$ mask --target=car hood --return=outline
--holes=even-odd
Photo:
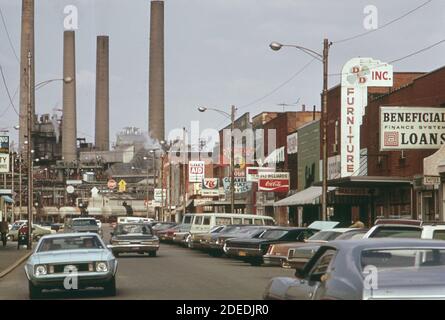
[[[241,243],[258,244],[263,243],[276,242],[280,240],[278,239],[270,239],[252,238],[235,238],[227,240],[231,243]]]
[[[42,252],[33,254],[30,258],[30,262],[34,264],[66,263],[72,263],[94,261],[109,260],[112,256],[111,252],[107,249],[98,249],[86,250],[70,250],[56,251]]]
[[[310,228],[320,230],[332,229],[340,223],[341,222],[331,221],[315,221],[309,225],[308,228]]]

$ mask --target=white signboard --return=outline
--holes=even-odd
[[[298,152],[298,132],[296,132],[287,136],[287,154],[294,154]]]
[[[219,179],[217,178],[207,178],[203,180],[203,182],[201,191],[201,195],[204,196],[219,196]]]
[[[341,177],[354,176],[359,175],[360,163],[360,128],[367,103],[368,91],[368,86],[377,87],[392,87],[393,83],[393,69],[391,65],[382,62],[371,58],[353,58],[345,64],[342,70],[341,95]]]
[[[0,173],[9,173],[10,169],[10,161],[9,154],[0,154]]]
[[[382,151],[395,150],[418,149],[439,149],[445,142],[445,108],[419,107],[380,107],[380,148]]]
[[[66,190],[68,194],[73,194],[75,192],[75,188],[71,185],[70,185],[66,187]]]
[[[190,161],[189,164],[189,182],[191,183],[198,182],[202,182],[205,176],[205,165],[204,161]]]
[[[261,173],[265,173],[269,172],[270,173],[275,172],[275,168],[269,167],[247,167],[246,170],[246,181],[249,182],[258,182],[260,172]]]
[[[167,194],[166,189],[155,188],[154,191],[154,200],[157,204],[158,203],[162,204],[162,200],[164,200],[164,204],[165,204],[167,196]]]
[[[328,158],[328,180],[330,180],[337,179],[341,177],[341,159],[340,155],[336,155]]]

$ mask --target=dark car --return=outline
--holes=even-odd
[[[141,254],[148,253],[150,257],[155,257],[159,248],[159,241],[158,237],[154,235],[151,226],[145,223],[125,223],[123,224],[118,224],[111,234],[112,237],[110,241],[111,245],[109,247],[115,256],[117,256],[121,253],[136,253]]]
[[[172,228],[176,226],[177,224],[178,223],[170,222],[160,222],[150,227],[152,228],[154,234],[157,235],[158,232]]]
[[[262,233],[258,238],[248,238],[242,239],[236,238],[227,240],[225,243],[225,251],[228,256],[240,258],[254,265],[261,265],[263,262],[263,255],[265,255],[268,250],[269,246],[278,243],[291,242],[295,241],[302,242],[317,232],[317,229],[305,228],[279,227],[271,227],[271,228]]]
[[[224,254],[224,246],[225,242],[229,239],[238,238],[250,238],[258,236],[262,233],[269,227],[264,226],[246,225],[228,225],[218,233],[210,234],[209,238],[204,238],[202,245],[203,249],[213,256],[220,256]]]
[[[175,233],[179,232],[183,232],[187,231],[187,233],[190,229],[190,225],[180,224],[166,229],[157,230],[157,232],[156,233],[160,241],[172,243]]]

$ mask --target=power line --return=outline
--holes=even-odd
[[[6,90],[10,103],[14,110],[16,114],[20,117],[20,115],[15,106],[12,98],[8,87],[6,82],[5,77],[4,75],[2,66],[0,64],[0,71],[4,86]]]
[[[12,50],[17,61],[18,62],[21,60],[19,59],[16,51],[14,47],[9,33],[5,19],[3,13],[2,9],[0,7],[0,14],[3,25],[6,32],[9,44]]]
[[[268,93],[261,97],[247,104],[243,105],[240,107],[238,107],[238,110],[240,110],[250,106],[259,102],[263,100],[272,95],[286,85],[293,80],[298,76],[312,64],[316,59],[317,58],[314,58],[311,60],[305,65],[295,73],[292,76],[277,87]]]
[[[335,44],[337,44],[345,42],[359,38],[383,29],[399,21],[413,13],[431,3],[434,0],[428,0],[415,8],[400,16],[386,23],[379,27],[380,28],[370,30],[347,38],[332,42]]]
[[[6,113],[12,105],[10,102],[9,104],[5,109],[0,115],[0,118],[2,118]],[[14,100],[17,94],[19,89],[19,85],[18,85],[15,90],[13,97]]]

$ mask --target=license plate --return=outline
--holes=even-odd
[[[243,251],[239,251],[239,256],[246,256],[247,254],[247,253]]]

